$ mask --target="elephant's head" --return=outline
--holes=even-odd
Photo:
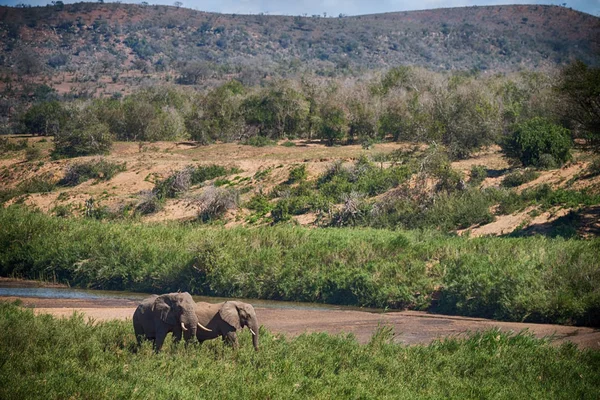
[[[203,329],[207,329],[199,324],[197,316],[195,312],[195,304],[192,297],[188,292],[182,293],[171,293],[158,296],[154,302],[152,309],[158,318],[164,323],[168,325],[176,332],[180,329],[183,331],[183,335],[186,341],[190,340],[196,336],[196,331],[198,328]]]
[[[253,336],[253,345],[256,351],[258,348],[258,338],[259,326],[255,311],[252,305],[246,303],[235,301],[226,301],[220,309],[219,313],[222,319],[237,330],[248,327]]]

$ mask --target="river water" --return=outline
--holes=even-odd
[[[104,300],[110,301],[121,300],[140,302],[151,294],[144,293],[81,289],[77,289],[66,287],[39,287],[37,282],[19,282],[18,288],[13,281],[0,281],[0,297],[33,297],[38,298],[61,299],[96,300],[100,302]],[[289,309],[306,310],[357,310],[376,313],[383,311],[376,309],[369,309],[346,306],[340,306],[310,303],[277,301],[250,299],[235,299],[247,302],[255,306],[263,308]],[[202,301],[212,303],[216,303],[232,299],[226,298],[199,296],[192,296],[196,302]]]

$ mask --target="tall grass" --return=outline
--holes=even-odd
[[[431,309],[456,314],[492,317],[497,319],[600,325],[600,240],[570,240],[540,237],[522,238],[485,238],[471,239],[441,234],[434,231],[394,231],[367,229],[309,229],[289,226],[227,229],[194,225],[157,224],[149,225],[124,221],[104,222],[86,219],[62,219],[13,207],[0,210],[0,274],[34,278],[53,277],[77,286],[119,290],[152,291],[186,290],[196,294],[315,302],[391,308]]]
[[[466,339],[449,339],[426,346],[408,347],[391,343],[391,331],[385,327],[379,330],[367,345],[360,345],[350,336],[331,336],[324,334],[303,335],[293,339],[273,335],[261,328],[261,351],[252,350],[250,334],[245,330],[240,336],[240,349],[235,351],[218,340],[186,347],[168,342],[160,355],[155,355],[147,342],[136,352],[131,322],[119,321],[91,324],[80,314],[67,319],[56,319],[48,315],[34,316],[33,311],[0,302],[0,399],[64,399],[68,398],[119,399],[239,398],[260,399],[403,398],[409,399],[432,398],[534,398],[547,399],[598,398],[600,394],[600,353],[596,351],[579,351],[573,344],[554,347],[527,334],[511,335],[494,330],[475,334]]]

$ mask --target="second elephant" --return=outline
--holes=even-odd
[[[228,301],[221,303],[214,304],[202,302],[196,303],[196,313],[198,322],[211,331],[211,332],[199,329],[196,331],[197,339],[201,342],[221,336],[223,340],[230,343],[237,349],[238,344],[236,331],[248,327],[253,336],[253,347],[258,351],[258,340],[259,326],[253,306],[250,304],[237,301]]]

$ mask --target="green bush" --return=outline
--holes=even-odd
[[[511,173],[505,176],[502,181],[501,185],[508,188],[520,186],[536,179],[541,175],[539,173],[533,170],[525,170],[523,171],[519,171]]]
[[[302,164],[302,165],[292,168],[289,173],[289,177],[287,183],[291,184],[303,181],[307,178],[306,164]]]
[[[62,104],[57,101],[52,101],[48,102],[43,102],[32,105],[20,118],[21,122],[26,129],[24,133],[44,135],[55,135],[61,131],[67,122],[68,117]]]
[[[487,177],[487,170],[485,166],[479,165],[474,165],[471,167],[470,174],[470,178],[469,183],[474,186],[479,186]]]
[[[514,132],[505,139],[502,143],[502,147],[503,151],[508,157],[519,160],[524,166],[537,166],[547,168],[558,166],[571,159],[570,151],[572,144],[570,131],[543,118],[537,117],[516,125]]]
[[[126,163],[115,163],[102,159],[98,159],[87,162],[83,162],[70,165],[67,169],[64,177],[59,181],[59,185],[66,186],[76,186],[85,181],[92,179],[96,179],[96,181],[107,181],[113,178],[118,173],[126,170]]]
[[[35,146],[27,147],[25,150],[25,157],[27,161],[32,161],[40,159],[42,156],[42,152],[40,148]]]
[[[193,168],[191,174],[191,183],[194,185],[202,183],[206,181],[211,180],[218,177],[229,175],[235,173],[240,172],[240,170],[235,168],[229,169],[225,167],[214,164],[204,165]]]
[[[28,147],[28,143],[27,139],[23,139],[16,142],[14,141],[9,140],[9,138],[0,137],[0,154],[2,154],[11,151],[18,151],[29,148]]]
[[[112,146],[113,138],[107,125],[98,121],[94,116],[84,111],[82,115],[78,115],[74,117],[66,124],[65,128],[55,134],[53,157],[75,157],[108,153]]]
[[[256,147],[260,147],[275,146],[277,142],[264,136],[253,136],[251,137],[246,139],[241,142],[242,144]]]

